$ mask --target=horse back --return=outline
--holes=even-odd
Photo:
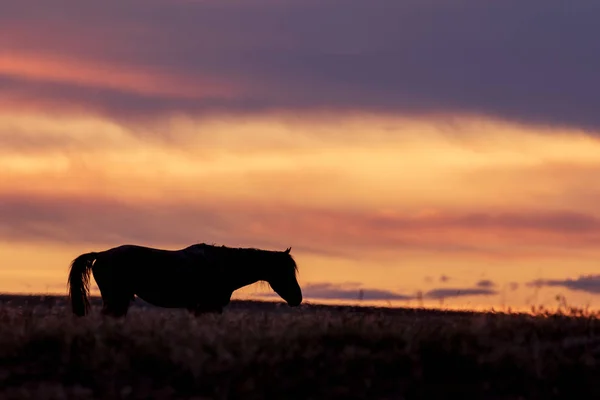
[[[103,269],[110,269],[117,273],[117,271],[124,272],[128,271],[132,274],[138,275],[137,280],[141,279],[145,276],[149,279],[155,278],[170,281],[181,279],[191,279],[197,281],[213,281],[217,280],[222,269],[215,258],[207,256],[201,248],[188,248],[177,250],[167,250],[135,245],[121,245],[98,254],[96,264]]]

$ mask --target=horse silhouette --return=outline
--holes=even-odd
[[[130,303],[136,295],[143,300],[156,306],[168,308],[185,308],[197,315],[205,313],[222,313],[223,309],[230,301],[232,293],[241,287],[260,281],[266,281],[276,293],[294,308],[302,303],[302,292],[297,280],[297,265],[290,253],[291,248],[281,251],[273,251],[250,248],[236,248],[199,243],[177,250],[167,250],[129,244],[116,247],[104,251],[81,254],[71,262],[67,283],[73,314],[83,317],[89,310],[89,281],[91,272],[100,290],[103,304],[102,314],[118,317],[126,316]]]

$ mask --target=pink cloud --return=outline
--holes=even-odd
[[[518,254],[532,247],[541,254],[561,247],[566,250],[578,247],[584,248],[597,245],[600,235],[600,221],[593,215],[561,211],[535,214],[522,213],[458,215],[410,216],[381,216],[374,213],[355,213],[284,206],[205,199],[195,204],[170,202],[147,202],[139,204],[103,198],[65,197],[42,197],[2,194],[0,198],[0,237],[10,240],[42,241],[56,241],[72,243],[102,244],[130,242],[153,244],[185,245],[191,242],[214,242],[231,245],[265,246],[276,248],[288,247],[317,253],[359,256],[363,252],[421,250],[452,253],[493,254]]]

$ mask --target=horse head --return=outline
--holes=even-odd
[[[278,252],[277,257],[268,266],[266,280],[274,291],[292,307],[299,306],[303,299],[301,288],[297,280],[297,265],[290,253],[291,247],[282,252]]]

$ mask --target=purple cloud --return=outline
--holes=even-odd
[[[552,280],[535,280],[528,283],[527,286],[540,287],[544,286],[555,287],[563,287],[575,291],[580,291],[595,294],[600,294],[600,275],[584,275],[579,277],[576,279]]]
[[[476,285],[477,287],[482,288],[488,288],[495,287],[496,285],[493,281],[489,280],[481,280],[476,283]]]
[[[303,297],[307,299],[348,300],[371,300],[375,301],[380,300],[384,301],[407,300],[415,298],[412,296],[401,294],[393,291],[370,288],[363,288],[362,286],[337,284],[327,283],[311,283],[307,284],[302,287]],[[278,296],[273,292],[260,293],[260,296],[271,297]]]
[[[499,293],[495,290],[480,288],[442,288],[438,289],[434,289],[427,292],[423,295],[424,298],[437,299],[452,298],[456,297],[473,296],[485,296],[496,295]]]
[[[305,285],[302,289],[304,296],[308,298],[323,299],[340,299],[355,300],[359,299],[366,300],[407,300],[413,297],[406,295],[391,291],[371,288],[353,287],[349,288],[343,285],[337,285],[330,283],[316,283]]]
[[[516,1],[468,0],[459,2],[374,0],[367,5],[361,0],[305,1],[265,0],[209,2],[141,0],[103,4],[66,0],[50,3],[39,0],[16,2],[0,0],[0,46],[5,56],[14,53],[38,54],[96,62],[115,66],[116,70],[149,71],[157,75],[179,77],[197,86],[207,78],[230,83],[242,90],[236,97],[211,96],[193,100],[175,96],[134,94],[125,90],[94,88],[79,84],[37,82],[0,74],[0,96],[6,100],[56,101],[81,105],[115,117],[132,118],[160,112],[178,111],[196,115],[209,112],[262,112],[272,110],[362,110],[410,115],[450,113],[483,114],[519,122],[571,126],[599,131],[600,117],[596,106],[600,101],[600,82],[596,77],[600,66],[600,24],[600,11],[595,0],[571,2],[566,13],[563,0]]]
[[[306,298],[344,300],[385,300],[389,301],[396,300],[412,300],[417,298],[417,296],[398,293],[393,291],[359,287],[335,284],[334,283],[314,283],[308,284],[302,287],[303,293]],[[440,288],[429,291],[423,295],[424,298],[437,299],[467,296],[484,295],[494,295],[498,292],[487,289],[468,288],[456,289],[444,289]],[[271,293],[265,293],[266,297],[272,295]]]

